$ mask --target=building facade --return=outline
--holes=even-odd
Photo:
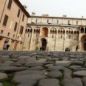
[[[23,48],[24,41],[26,28],[27,28],[28,17],[30,16],[29,14],[24,7],[20,2],[19,0],[0,0],[0,50],[6,49],[9,50],[17,50],[21,51]]]
[[[64,16],[62,17],[58,17],[42,16],[31,16],[28,21],[28,28],[26,32],[25,39],[26,37],[25,41],[26,45],[25,43],[24,48],[26,50],[31,50],[29,51],[35,50],[39,50],[54,51],[74,51],[72,52],[81,51],[86,51],[86,19],[82,17],[83,18],[72,18]]]

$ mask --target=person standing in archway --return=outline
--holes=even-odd
[[[8,43],[8,40],[5,40],[3,47],[3,50],[8,50],[10,46]]]

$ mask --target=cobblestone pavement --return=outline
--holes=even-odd
[[[63,53],[65,52],[21,52],[23,51],[19,52],[1,51],[0,54],[0,86],[86,86],[86,54],[85,52],[81,53],[82,52],[77,53],[67,52]]]

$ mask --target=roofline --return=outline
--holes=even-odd
[[[28,17],[30,17],[30,15],[24,7],[19,0],[14,0],[15,2],[22,10],[26,15]]]
[[[38,18],[36,17],[41,18],[53,18],[66,19],[74,19],[77,20],[75,19],[80,20],[86,20],[86,18],[80,18],[68,17],[60,17],[48,16],[29,16],[32,18]]]
[[[62,27],[75,27],[73,28],[77,27],[75,28],[81,27],[81,25],[49,25],[43,24],[45,25],[41,24],[28,24],[28,26],[49,26]],[[85,27],[86,27],[86,25],[82,26]]]

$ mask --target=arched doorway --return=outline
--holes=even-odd
[[[4,42],[3,46],[3,50],[8,50],[10,46],[9,43],[9,39],[6,39]]]
[[[67,48],[66,47],[65,52],[70,51],[70,50],[71,49]]]
[[[43,37],[48,37],[48,28],[47,27],[43,27],[41,31],[42,38]]]
[[[85,52],[86,50],[86,35],[82,36],[81,40],[82,44],[82,47]]]
[[[45,51],[47,46],[47,41],[44,37],[43,39],[42,37],[41,42],[42,45],[40,49],[41,50]]]

